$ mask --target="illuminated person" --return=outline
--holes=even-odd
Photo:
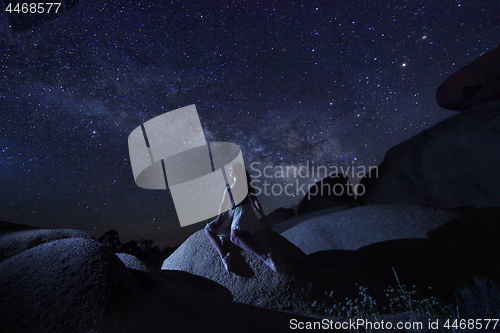
[[[243,201],[228,211],[223,213],[223,207],[227,207],[229,199],[227,188],[224,192],[221,204],[219,210],[219,215],[205,227],[205,233],[218,252],[227,271],[231,272],[231,261],[232,255],[224,245],[219,235],[230,235],[230,241],[239,247],[253,254],[276,272],[275,265],[270,254],[265,252],[253,242],[252,235],[263,228],[269,228],[269,224],[262,208],[256,196],[254,188],[250,184],[251,178],[245,170],[243,164],[235,163],[228,168],[228,172],[231,184],[230,188],[232,189],[238,186],[239,182],[246,181],[248,186],[248,193]],[[251,202],[253,204],[261,216],[260,221],[257,217],[251,206]],[[246,179],[237,179],[236,174],[240,175],[246,172]],[[234,172],[237,167],[243,168],[238,172]]]

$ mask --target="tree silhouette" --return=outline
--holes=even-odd
[[[122,246],[119,237],[117,230],[111,229],[110,230],[105,232],[104,235],[99,238],[98,241],[102,244],[111,249],[114,253],[120,252],[121,246]]]
[[[140,239],[139,241],[131,240],[129,242],[122,244],[119,238],[118,231],[111,229],[105,232],[98,240],[101,244],[107,247],[115,253],[124,253],[136,256],[144,262],[154,267],[160,269],[163,262],[177,247],[172,248],[170,247],[160,250],[158,246],[153,246],[153,240],[145,239]]]

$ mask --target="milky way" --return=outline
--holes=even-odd
[[[455,113],[440,109],[435,101],[435,89],[446,77],[500,42],[500,8],[494,1],[360,1],[272,2],[152,1],[133,4],[123,1],[114,1],[102,6],[84,2],[58,19],[19,33],[12,33],[5,15],[0,18],[0,121],[0,220],[42,227],[73,228],[87,231],[98,237],[111,228],[118,230],[123,240],[149,238],[162,245],[176,245],[203,224],[180,229],[169,192],[141,190],[134,183],[127,148],[127,135],[141,123],[176,108],[196,104],[208,141],[229,141],[241,146],[246,163],[256,162],[261,166],[300,166],[312,161],[317,165],[374,166],[381,162],[386,150]],[[265,211],[296,202],[301,198],[271,197],[262,198]]]

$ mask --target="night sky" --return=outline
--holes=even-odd
[[[160,246],[177,245],[205,223],[180,228],[169,191],[141,189],[135,185],[130,164],[127,140],[131,131],[145,121],[180,107],[196,104],[207,140],[232,142],[241,146],[246,165],[255,162],[264,167],[314,165],[375,166],[381,162],[386,150],[455,113],[441,109],[435,101],[435,90],[446,77],[500,43],[500,6],[497,1],[468,0],[464,1],[277,1],[189,1],[145,1],[132,4],[128,1],[108,1],[101,7],[89,1],[81,1],[76,8],[56,20],[19,33],[11,32],[6,15],[0,17],[0,220],[40,227],[80,229],[98,237],[111,228],[119,231],[122,242],[144,238],[152,239]],[[265,212],[296,203],[301,197],[261,196]],[[270,181],[284,184],[295,180],[283,178]],[[318,178],[313,176],[300,182],[314,182]]]

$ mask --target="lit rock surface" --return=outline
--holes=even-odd
[[[426,233],[460,215],[450,210],[422,206],[408,205],[382,204],[376,205],[363,206],[327,215],[316,217],[301,223],[283,232],[281,235],[300,248],[304,253],[309,254],[320,251],[331,250],[354,250],[373,243],[402,238],[427,238]]]
[[[149,273],[155,272],[156,271],[154,268],[138,259],[138,258],[132,255],[124,253],[117,253],[116,255],[128,269],[144,272]]]
[[[262,262],[253,255],[245,251],[241,251],[233,245],[232,249],[234,273],[228,273],[223,266],[220,257],[202,230],[189,237],[169,258],[164,261],[162,270],[179,270],[205,277],[218,283],[230,290],[236,302],[272,309],[308,314],[313,301],[319,299],[314,284],[320,277],[310,263],[306,255],[292,244],[276,233],[264,230],[255,235],[257,242],[264,247],[268,245],[273,256],[279,273],[273,272]]]
[[[68,229],[32,229],[32,228],[16,231],[5,231],[8,230],[7,225],[11,230],[14,226],[23,227],[15,224],[7,224],[2,228],[0,228],[0,262],[1,262],[11,257],[24,251],[39,245],[45,243],[60,239],[71,238],[81,238],[92,239],[91,235],[83,231]]]

